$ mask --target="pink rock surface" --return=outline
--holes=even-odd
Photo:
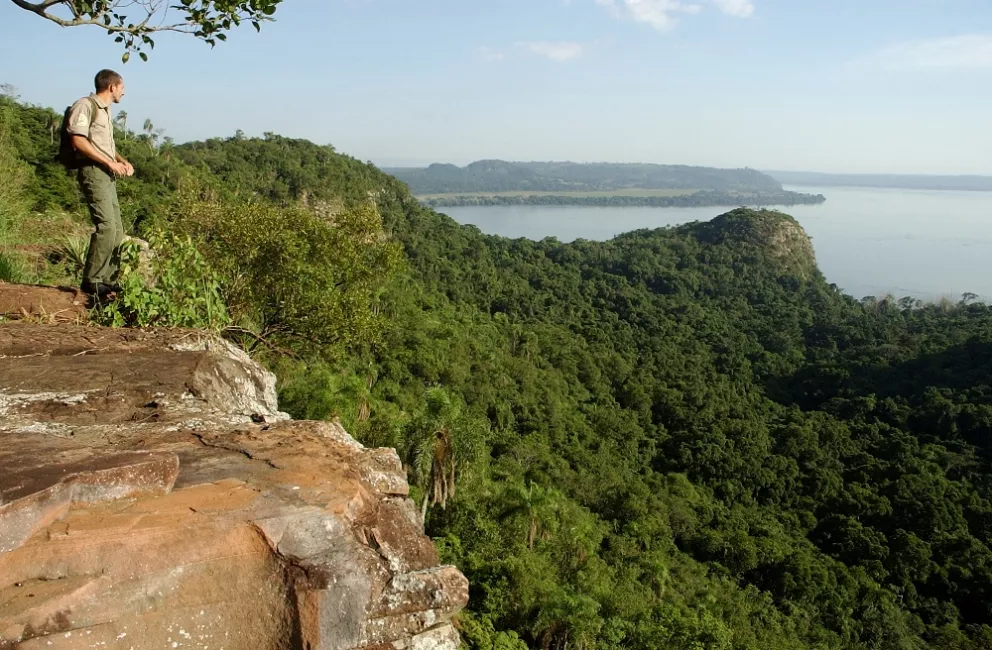
[[[272,376],[224,342],[191,332],[107,330],[83,326],[18,324],[0,325],[0,648],[185,648],[345,650],[370,647],[456,649],[459,640],[450,620],[468,601],[468,582],[456,568],[440,565],[436,551],[418,523],[401,464],[393,449],[365,449],[335,423],[292,421],[278,411]]]

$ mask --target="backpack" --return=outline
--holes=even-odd
[[[81,156],[77,152],[72,144],[72,134],[68,133],[70,115],[73,104],[65,109],[60,130],[60,135],[59,150],[57,156],[57,161],[69,170],[78,169],[83,161]],[[91,102],[93,110],[91,112],[89,126],[91,129],[100,108],[91,96],[86,98]]]

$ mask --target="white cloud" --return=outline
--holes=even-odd
[[[698,13],[701,8],[700,4],[686,3],[676,0],[596,0],[597,4],[608,7],[618,16],[627,16],[636,21],[645,23],[659,30],[670,30],[677,22],[676,14],[685,13]]]
[[[880,51],[875,57],[876,62],[887,68],[894,69],[913,69],[958,68],[963,69],[988,68],[992,67],[992,34],[972,34],[953,37],[915,41],[894,45]]]
[[[505,53],[501,51],[492,49],[492,48],[485,46],[478,47],[478,55],[484,60],[490,62],[500,61],[505,59]]]
[[[722,12],[728,15],[743,18],[747,18],[753,15],[755,10],[754,3],[750,0],[713,0],[714,2]]]
[[[677,23],[679,14],[695,14],[700,12],[704,6],[696,2],[685,2],[681,0],[594,0],[597,4],[606,7],[617,17],[626,17],[664,31],[672,29]],[[724,14],[744,18],[750,17],[755,11],[754,0],[711,0]]]
[[[584,49],[583,44],[572,42],[528,42],[526,43],[518,43],[516,46],[524,49],[533,54],[545,57],[554,61],[562,62],[578,58],[582,56]]]

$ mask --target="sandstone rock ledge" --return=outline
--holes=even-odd
[[[376,650],[453,650],[460,642],[450,620],[467,602],[468,582],[455,567],[440,566],[437,552],[419,525],[399,459],[392,449],[365,449],[334,423],[293,421],[277,410],[273,377],[226,342],[194,332],[110,330],[80,325],[0,324],[0,648],[46,649],[133,648]]]

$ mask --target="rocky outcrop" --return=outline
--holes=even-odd
[[[435,549],[421,529],[400,462],[393,450],[364,448],[335,423],[291,420],[277,409],[273,377],[225,341],[196,332],[113,330],[82,326],[11,323],[0,326],[0,648],[147,648],[348,650],[353,648],[454,650],[459,641],[450,619],[467,603],[467,580],[455,567],[441,566]]]
[[[700,224],[695,229],[697,238],[706,243],[717,244],[731,242],[745,259],[761,264],[770,264],[773,269],[784,275],[791,275],[807,280],[818,273],[814,249],[811,240],[800,224],[792,217],[779,211],[738,208]]]

